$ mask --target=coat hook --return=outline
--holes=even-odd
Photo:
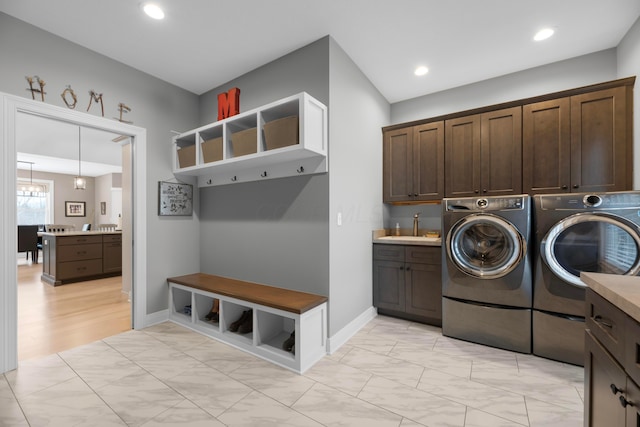
[[[303,173],[304,171],[304,167],[302,166],[300,166],[297,170],[298,173]]]
[[[267,171],[264,171],[260,176],[264,178],[265,177],[267,177]]]
[[[233,180],[233,182],[237,181],[237,176],[233,176],[231,179],[232,182]]]
[[[210,184],[208,185],[212,184],[212,180],[210,179],[206,181],[206,184]]]

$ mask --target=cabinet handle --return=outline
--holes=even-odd
[[[633,402],[627,400],[624,396],[620,396],[619,399],[622,407],[625,408],[628,406],[635,406]]]
[[[621,393],[624,391],[621,389],[617,388],[617,387],[614,383],[610,384],[610,388],[613,394],[616,395],[617,393]]]
[[[573,187],[575,189],[579,188],[579,185],[578,184],[574,184]]]
[[[404,268],[406,269],[404,270],[409,271],[410,269],[410,267],[408,266]]]
[[[474,193],[477,194],[479,193],[479,190],[475,189],[477,190],[474,190]]]
[[[567,185],[562,185],[562,187],[561,188],[565,190],[569,188],[568,187]]]
[[[613,324],[606,321],[600,315],[596,315],[594,318],[594,321],[599,324],[603,326],[611,329],[613,328]]]
[[[419,195],[416,193],[414,193],[413,196],[416,197]]]

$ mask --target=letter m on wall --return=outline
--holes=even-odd
[[[240,88],[234,87],[227,92],[218,94],[218,121],[234,115],[239,114],[240,94]]]

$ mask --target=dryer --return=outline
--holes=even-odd
[[[531,353],[532,275],[530,249],[531,222],[530,215],[530,197],[525,195],[443,199],[443,291],[443,309],[442,330],[444,335],[500,348],[526,353]]]
[[[584,365],[585,295],[586,286],[580,279],[580,272],[593,272],[613,274],[637,275],[640,270],[640,192],[616,192],[596,194],[558,194],[533,196],[534,205],[535,249],[533,321],[533,353],[540,356],[577,365]]]

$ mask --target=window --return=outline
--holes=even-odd
[[[54,223],[53,210],[53,181],[34,180],[30,182],[19,181],[17,187],[17,225],[32,225]]]

